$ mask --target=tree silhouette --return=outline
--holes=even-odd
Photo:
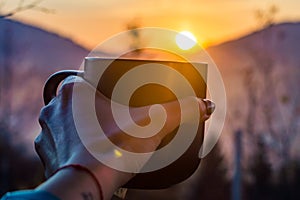
[[[42,182],[43,178],[43,168],[40,161],[36,157],[28,156],[26,152],[26,148],[23,144],[16,145],[11,142],[11,135],[14,134],[13,130],[9,129],[5,124],[0,122],[0,197],[6,192],[15,190],[32,188],[36,186]]]
[[[28,10],[35,10],[47,13],[51,13],[54,12],[54,11],[45,7],[41,6],[40,5],[43,0],[37,0],[29,2],[27,2],[23,0],[19,0],[19,2],[17,6],[11,10],[4,12],[0,12],[0,19],[7,18],[12,16],[18,13]],[[0,8],[4,5],[4,2],[1,3]]]
[[[300,198],[300,189],[299,191],[300,185],[300,165],[299,161],[293,160],[284,165],[279,172],[276,186],[274,196],[276,196],[277,197],[273,199],[276,199],[299,200]]]
[[[258,22],[262,28],[265,28],[269,26],[273,25],[276,16],[279,11],[279,8],[275,5],[271,5],[271,6],[264,10],[263,9],[259,9],[255,11],[255,16]]]
[[[226,200],[230,199],[230,184],[227,178],[227,169],[226,169],[223,156],[221,154],[219,145],[217,144],[209,154],[205,158],[201,160],[200,168],[195,178],[184,195],[184,199],[193,200],[197,199],[214,200]]]
[[[281,41],[285,39],[285,35],[273,25],[275,20],[275,16],[279,10],[276,6],[271,6],[268,10],[256,12],[258,21],[265,29],[255,34],[259,41],[258,45],[248,45],[246,49],[253,63],[248,65],[244,72],[244,88],[247,93],[248,105],[249,109],[246,118],[245,129],[251,149],[256,149],[255,153],[249,159],[252,163],[249,169],[250,181],[247,188],[247,194],[250,199],[299,199],[299,183],[297,179],[299,172],[293,163],[292,150],[295,139],[299,134],[300,128],[298,124],[300,117],[299,112],[300,94],[295,87],[299,82],[298,78],[300,71],[295,65],[289,80],[282,74],[285,73],[283,59],[280,55],[275,55],[274,50]],[[280,115],[282,107],[290,111],[289,115],[285,116]],[[263,124],[263,131],[256,129],[256,123]],[[276,168],[273,168],[269,160],[271,158],[276,161]],[[281,80],[284,84],[280,91],[278,86]],[[297,92],[291,93],[287,93],[295,88]],[[276,75],[280,71],[280,76]],[[287,121],[285,124],[283,118]]]
[[[272,189],[272,172],[271,165],[268,159],[266,146],[262,140],[263,139],[259,139],[257,143],[257,147],[255,155],[252,160],[250,167],[250,173],[252,176],[252,182],[248,187],[248,195],[247,195],[249,199],[263,200],[272,199],[272,192],[274,192]]]
[[[13,98],[12,85],[13,75],[14,73],[12,64],[14,52],[17,49],[14,49],[13,32],[9,24],[4,26],[5,23],[1,24],[4,31],[0,38],[0,92],[0,197],[7,191],[33,187],[40,183],[43,177],[42,168],[38,160],[26,155],[25,147],[21,144],[17,145],[13,144],[13,140],[18,133],[11,128],[11,103]],[[40,6],[41,0],[32,1],[28,3],[23,0],[20,0],[18,5],[13,9],[6,12],[0,12],[0,23],[12,16],[20,12],[31,9],[46,12],[53,12],[45,7]],[[4,0],[0,6],[0,9],[4,6]]]
[[[135,18],[129,22],[126,28],[128,32],[129,30],[130,41],[129,48],[132,49],[133,49],[133,51],[126,54],[128,55],[125,56],[132,57],[139,57],[141,54],[143,49],[142,48],[143,45],[141,37],[141,32],[139,29],[141,28],[141,24],[138,18]]]
[[[259,34],[260,46],[257,48],[248,48],[249,54],[253,61],[253,64],[248,67],[248,71],[245,72],[245,88],[248,93],[250,109],[248,113],[248,126],[249,127],[248,135],[255,142],[257,135],[254,130],[255,124],[259,121],[263,121],[265,126],[263,142],[267,145],[269,152],[278,158],[278,162],[282,164],[291,161],[291,151],[292,145],[295,139],[299,134],[300,129],[299,125],[300,116],[299,112],[300,94],[296,88],[296,92],[292,93],[286,93],[298,84],[297,76],[300,76],[300,70],[295,66],[289,80],[285,79],[283,81],[284,76],[275,76],[279,67],[281,68],[280,74],[284,72],[283,67],[284,63],[281,63],[281,57],[272,53],[275,48],[274,44],[280,44],[282,37],[281,33],[273,28],[275,27],[269,27]],[[286,116],[280,115],[281,111],[284,108],[290,110],[290,115]],[[278,90],[280,81],[285,82],[284,89]],[[260,113],[260,119],[258,120],[256,113],[259,109]],[[286,124],[282,119],[287,117]],[[251,78],[247,80],[247,76],[251,76]],[[249,81],[251,79],[254,81]]]

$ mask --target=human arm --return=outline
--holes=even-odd
[[[123,185],[134,176],[134,174],[119,171],[111,168],[100,162],[91,155],[81,141],[74,124],[72,105],[72,98],[73,82],[67,82],[63,84],[57,97],[52,100],[49,104],[42,109],[39,119],[42,131],[36,140],[36,149],[45,167],[45,175],[49,179],[35,190],[40,191],[47,191],[62,199],[100,199],[100,193],[96,182],[100,183],[104,199],[110,199],[116,189]],[[145,152],[154,151],[164,137],[178,126],[180,122],[180,113],[178,101],[161,104],[165,109],[167,116],[165,125],[156,136],[145,139],[134,138],[129,139],[121,133],[122,131],[114,124],[109,116],[110,108],[110,101],[100,93],[96,94],[96,110],[100,112],[99,115],[106,116],[103,124],[107,131],[108,137],[115,141],[118,145],[124,149],[136,152]],[[131,114],[135,122],[141,125],[149,123],[149,110],[150,106],[136,108],[130,108]],[[187,105],[190,101],[199,103],[200,121],[208,119],[209,115],[206,114],[206,107],[204,102],[196,98],[190,97],[183,100]],[[61,168],[69,165],[79,165],[85,167],[96,177],[96,181],[91,175],[82,170],[74,169],[73,167]],[[79,85],[82,91],[86,91],[91,90],[90,85],[83,81]],[[103,153],[109,156],[113,154],[113,149]],[[186,109],[185,116],[194,111]],[[93,127],[86,127],[86,131],[93,131]],[[91,138],[97,140],[101,143],[101,138]],[[86,96],[82,94],[82,102]],[[130,123],[125,126],[131,126]],[[81,113],[83,117],[85,113]]]

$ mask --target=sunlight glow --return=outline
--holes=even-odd
[[[179,32],[176,36],[175,41],[176,39],[176,43],[180,49],[185,50],[191,49],[191,48],[197,44],[197,40],[196,38],[191,32],[187,31],[181,31],[183,32]]]
[[[114,151],[115,157],[119,158],[120,157],[122,156],[122,152],[118,151],[120,150],[115,149]]]

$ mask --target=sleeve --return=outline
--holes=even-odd
[[[23,191],[9,192],[4,195],[0,200],[60,200],[59,198],[50,193],[45,191],[35,190],[25,190]]]

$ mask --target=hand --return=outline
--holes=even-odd
[[[45,167],[45,174],[47,178],[60,167],[70,164],[79,164],[85,166],[95,173],[104,190],[104,195],[108,197],[114,190],[123,185],[132,178],[132,174],[118,171],[108,167],[98,161],[90,154],[82,143],[77,133],[73,119],[72,104],[73,79],[72,78],[62,84],[58,95],[46,106],[42,109],[39,120],[42,130],[35,142],[36,150],[40,157]],[[180,124],[180,108],[177,101],[161,104],[165,109],[167,113],[166,123],[159,133],[151,137],[142,140],[138,138],[128,137],[115,124],[110,111],[110,100],[98,92],[95,98],[97,114],[99,116],[106,116],[102,122],[106,135],[115,143],[124,149],[135,152],[147,152],[154,151],[159,145],[163,138]],[[130,112],[134,120],[137,124],[144,125],[149,122],[149,110],[150,106],[144,106],[146,107],[130,108]],[[200,120],[203,121],[209,118],[205,102],[199,99],[193,97],[189,97],[182,100],[186,106],[191,102],[197,102],[199,106],[200,116]],[[76,83],[83,95],[79,95],[79,102],[84,103],[85,97],[84,93],[87,91],[93,91],[92,87],[82,79],[80,83]],[[194,111],[187,108],[183,114],[188,116]],[[83,127],[88,131],[93,131],[93,127]],[[91,138],[100,143],[103,138]],[[105,152],[108,156],[112,153],[113,149],[110,151]],[[125,126],[129,127],[133,124],[125,123]]]

